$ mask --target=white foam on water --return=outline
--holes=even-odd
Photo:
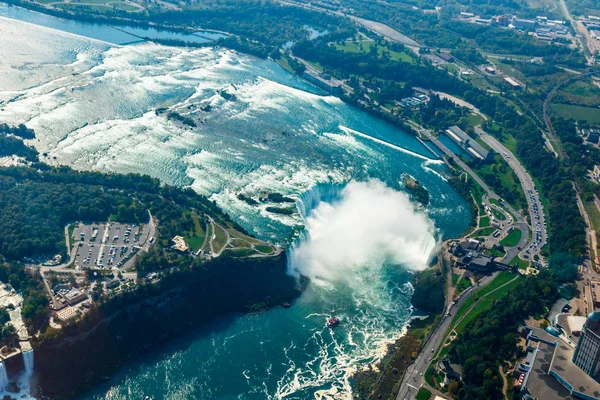
[[[430,162],[437,162],[441,163],[441,160],[435,160],[412,151],[396,145],[380,139],[352,129],[344,126],[340,124],[339,128],[346,133],[356,135],[372,141],[394,149],[404,153],[409,154],[413,156],[424,160]]]

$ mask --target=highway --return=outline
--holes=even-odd
[[[503,158],[513,170],[517,176],[524,191],[528,206],[528,210],[531,228],[534,233],[532,243],[522,250],[520,255],[530,259],[535,254],[539,254],[540,250],[547,242],[548,236],[543,206],[537,192],[532,178],[516,157],[507,148],[494,138],[489,135],[479,127],[475,127],[475,131],[485,143],[489,145],[496,153],[500,154]]]
[[[451,304],[447,311],[451,314],[448,318],[444,316],[432,334],[424,345],[422,350],[413,363],[407,369],[404,375],[401,387],[395,400],[414,399],[419,388],[425,383],[424,378],[424,374],[433,356],[441,346],[446,333],[451,325],[456,312],[466,300],[472,296],[475,291],[466,291],[460,296],[455,304]],[[483,287],[488,284],[497,276],[498,272],[496,272],[490,276],[486,276],[478,282],[479,287]]]

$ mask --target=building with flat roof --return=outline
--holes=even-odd
[[[87,295],[83,293],[78,289],[77,288],[73,288],[63,296],[65,300],[68,304],[72,306],[86,299],[87,299]]]
[[[573,358],[573,362],[587,374],[590,376],[597,376],[600,371],[600,312],[591,312],[588,316],[580,336]]]
[[[522,85],[518,82],[512,78],[508,77],[505,77],[504,80],[506,82],[514,88],[520,88]]]
[[[535,30],[537,23],[537,21],[533,20],[521,19],[514,17],[513,17],[511,21],[511,25],[516,29],[522,30],[529,31]]]
[[[528,332],[527,339],[527,354],[526,361],[520,365],[518,371],[522,373],[521,382],[522,399],[555,400],[553,399],[576,399],[591,400],[600,398],[600,383],[585,373],[572,361],[574,349],[562,340],[549,334],[540,328],[533,328],[527,327]]]
[[[470,154],[479,159],[484,160],[488,160],[492,154],[484,148],[478,143],[465,132],[457,126],[452,126],[446,130],[447,135],[454,141],[458,144]]]

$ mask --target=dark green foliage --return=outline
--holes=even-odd
[[[266,207],[266,211],[269,212],[277,214],[286,215],[291,215],[295,213],[297,209],[293,208],[287,208],[273,207],[269,206],[271,207]]]
[[[522,280],[509,292],[507,296],[497,301],[491,309],[481,314],[474,320],[465,326],[463,333],[450,344],[449,355],[452,360],[462,365],[464,372],[464,388],[459,393],[459,399],[472,400],[489,400],[502,399],[502,380],[498,372],[498,366],[505,360],[511,359],[517,350],[517,329],[528,316],[542,314],[546,307],[550,307],[558,296],[558,285],[549,273],[544,272],[539,275]]]
[[[114,190],[108,191],[97,185],[84,185],[76,183],[57,184],[40,180],[22,180],[3,175],[4,170],[0,170],[0,253],[11,259],[17,259],[28,256],[47,254],[65,253],[63,229],[67,222],[76,220],[95,221],[103,221],[113,214],[125,222],[139,222],[148,218],[146,208],[122,192]]]
[[[266,198],[270,201],[278,203],[284,203],[289,202],[294,204],[295,200],[289,197],[283,195],[279,193],[269,193]]]
[[[564,253],[553,253],[548,259],[548,265],[556,281],[560,283],[566,283],[576,281],[578,274],[578,267],[579,263],[577,258],[572,255]]]
[[[418,309],[430,313],[438,313],[442,311],[444,306],[444,293],[443,274],[436,269],[433,268],[417,273],[413,282],[414,292],[411,302]]]
[[[0,282],[8,283],[17,291],[23,295],[23,306],[21,312],[26,324],[32,331],[36,331],[47,323],[48,305],[48,300],[45,294],[41,278],[35,271],[26,269],[21,265],[14,263],[8,263],[4,262],[3,258],[0,254]]]
[[[35,149],[24,144],[22,140],[18,138],[11,136],[0,135],[0,157],[2,157],[14,155],[22,157],[29,161],[37,161],[38,157],[38,153]]]
[[[16,126],[10,126],[6,124],[2,123],[0,126],[0,135],[6,135],[11,134],[19,137],[23,139],[35,139],[35,134],[33,130],[28,128],[23,124]]]

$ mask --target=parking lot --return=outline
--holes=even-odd
[[[78,247],[74,265],[76,269],[84,268],[117,269],[125,270],[133,266],[134,256],[142,245],[149,240],[150,227],[146,225],[132,225],[110,222],[106,224],[80,224],[73,230],[73,245]]]

